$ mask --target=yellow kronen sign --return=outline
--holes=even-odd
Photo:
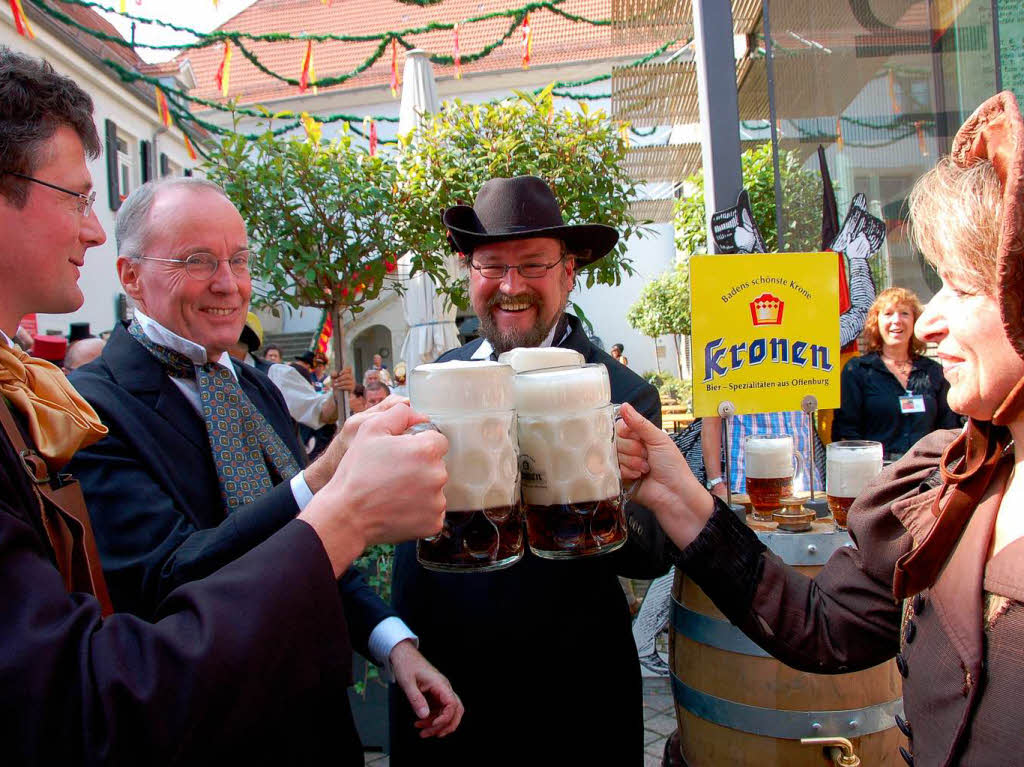
[[[773,253],[769,254],[699,255],[690,258],[694,414],[699,417],[716,416],[721,401],[733,402],[736,414],[800,410],[804,396],[816,396],[818,408],[836,408],[840,403],[838,262],[834,253]]]

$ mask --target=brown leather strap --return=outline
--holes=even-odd
[[[79,483],[71,478],[58,487],[54,486],[45,461],[27,444],[5,401],[0,405],[0,424],[17,452],[39,502],[40,518],[56,558],[57,565],[69,592],[78,591],[93,594],[99,602],[104,616],[111,615],[113,611],[88,513]]]

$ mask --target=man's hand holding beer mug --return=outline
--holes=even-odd
[[[642,416],[630,404],[622,404],[620,411],[621,419],[616,425],[618,459],[622,480],[626,482],[642,478],[633,500],[654,512],[665,533],[681,550],[689,545],[697,536],[713,513],[714,503],[712,496],[693,475],[680,452],[668,435]]]

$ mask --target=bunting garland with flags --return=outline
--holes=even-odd
[[[307,90],[310,79],[312,64],[312,40],[308,40],[306,50],[303,59],[300,76],[299,85],[300,94]]]
[[[35,34],[24,11],[21,0],[10,0],[10,5],[18,34],[29,39],[35,39]]]
[[[530,13],[526,12],[522,26],[522,69],[528,69],[532,51],[532,29],[530,19]]]
[[[453,55],[455,71],[455,79],[462,79],[462,74],[461,59],[459,45],[459,24],[455,23],[453,30]]]
[[[836,140],[837,148],[841,151],[844,147],[844,141],[842,131],[842,120],[841,116],[836,118]]]
[[[919,150],[922,156],[926,157],[929,155],[926,141],[921,121],[915,121],[914,125],[917,136]]]
[[[314,352],[327,356],[329,344],[333,331],[333,323],[330,311],[324,310],[320,326],[317,333],[316,340],[314,344]]]
[[[223,97],[227,98],[229,90],[230,70],[232,51],[230,41],[225,40],[223,56],[216,75],[216,81]]]
[[[198,157],[196,152],[189,138],[188,134],[184,131],[182,131],[185,147],[187,151],[189,158],[193,161],[197,161]]]
[[[172,127],[172,119],[166,97],[162,89],[158,87],[155,90],[155,96],[156,108],[161,123],[167,128]]]
[[[126,0],[120,0],[120,13],[125,15],[126,11]]]
[[[391,45],[392,52],[391,65],[391,80],[390,85],[392,96],[397,98],[398,94],[399,82],[397,67],[397,42],[395,38],[392,38]]]

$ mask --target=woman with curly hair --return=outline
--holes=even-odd
[[[914,336],[914,326],[924,309],[916,294],[904,288],[892,287],[880,293],[870,308],[865,325],[864,335],[868,344],[868,354],[848,361],[841,375],[841,408],[836,412],[832,429],[832,440],[863,439],[882,442],[886,459],[896,460],[921,438],[935,429],[953,428],[960,425],[959,417],[949,409],[946,398],[950,384],[943,378],[941,364],[922,355],[926,344]]]

